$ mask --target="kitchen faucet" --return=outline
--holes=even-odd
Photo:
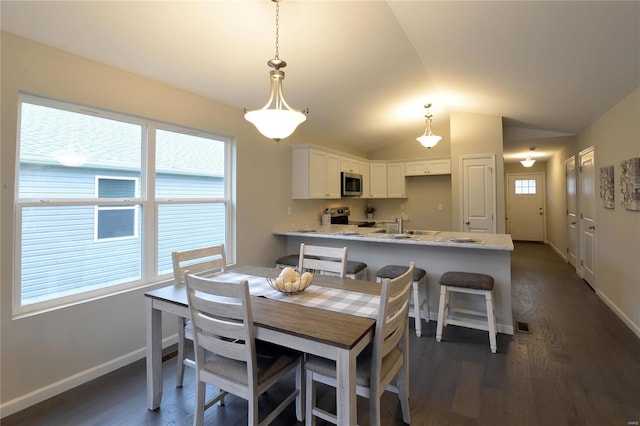
[[[399,234],[403,234],[403,217],[401,216],[395,219],[395,220],[398,225],[398,232]]]

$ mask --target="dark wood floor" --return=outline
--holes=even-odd
[[[498,335],[498,354],[491,354],[486,333],[452,326],[446,328],[442,344],[435,341],[435,321],[426,325],[426,337],[418,338],[411,333],[411,413],[413,425],[621,425],[637,425],[640,420],[640,340],[548,246],[534,243],[517,243],[512,262],[514,319],[529,323],[531,334]],[[175,388],[175,357],[164,362],[165,380],[162,407],[154,413],[146,409],[146,384],[144,359],[2,420],[3,425],[191,425],[194,400],[194,372],[188,368],[183,389]],[[212,407],[205,416],[205,424],[213,426],[243,425],[246,421],[246,401],[230,396],[225,407]],[[402,425],[398,397],[387,392],[383,398],[383,425]],[[272,424],[277,425],[298,425],[292,406]],[[358,414],[359,424],[368,424],[368,400],[359,398]],[[320,403],[328,407],[333,404],[335,392],[321,387]],[[275,403],[277,390],[261,397],[261,406],[265,408]],[[281,386],[293,387],[292,378]]]

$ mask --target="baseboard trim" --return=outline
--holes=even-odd
[[[553,245],[551,242],[547,241],[546,243],[560,256],[565,263],[568,263],[568,258],[567,258],[565,253],[564,253]]]
[[[28,393],[0,405],[0,419],[23,410],[66,391],[123,367],[141,359],[146,356],[146,346],[134,351],[91,368],[73,375],[64,379]],[[177,343],[177,334],[175,334],[162,340],[162,347],[164,348]]]
[[[608,298],[607,298],[605,294],[598,290],[596,290],[596,294],[600,299],[604,301],[607,306],[634,332],[636,336],[640,339],[640,326],[634,324],[632,320],[621,310]]]

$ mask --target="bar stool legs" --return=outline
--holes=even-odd
[[[487,275],[481,274],[458,272],[448,272],[442,275],[440,282],[441,286],[436,337],[437,342],[442,341],[443,328],[449,324],[488,331],[491,352],[496,353],[497,349],[495,312],[493,302],[493,278]],[[453,292],[482,295],[485,299],[486,305],[486,313],[472,310],[455,308],[450,306],[450,294]],[[463,315],[459,318],[450,318],[449,313],[459,313]],[[476,321],[467,317],[483,317],[487,322]]]
[[[413,313],[416,335],[421,338],[422,332],[422,328],[421,311],[424,306],[425,321],[429,323],[429,317],[427,289],[427,275],[425,270],[420,268],[415,268],[412,286],[412,295]],[[409,268],[401,265],[386,265],[376,272],[376,281],[381,282],[383,278],[393,279],[403,274]],[[421,286],[425,297],[421,297]]]

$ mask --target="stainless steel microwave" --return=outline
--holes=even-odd
[[[362,196],[362,175],[346,172],[341,172],[341,196]]]

